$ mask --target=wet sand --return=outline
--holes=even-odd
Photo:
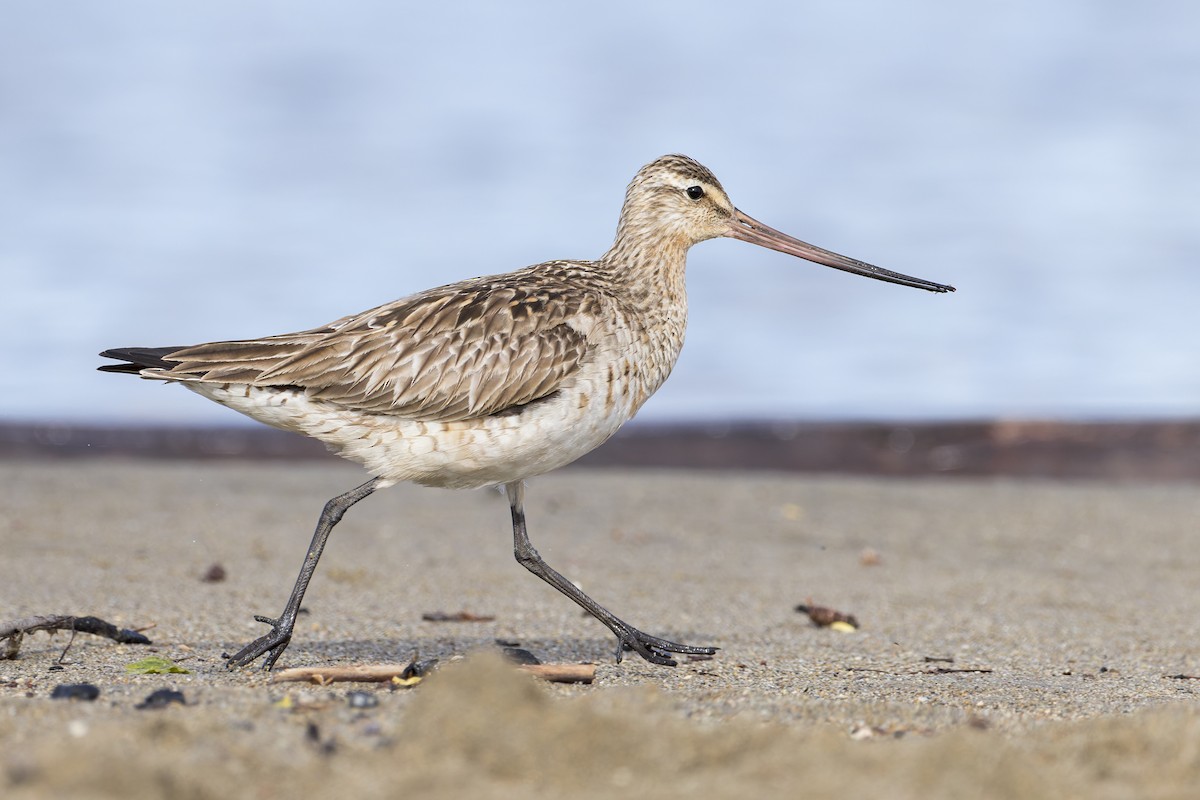
[[[395,487],[354,507],[331,539],[281,667],[439,659],[441,668],[416,687],[275,684],[257,669],[227,673],[219,656],[263,632],[252,616],[280,611],[323,502],[364,479],[348,464],[10,460],[0,464],[0,620],[55,613],[99,616],[126,628],[149,626],[150,646],[123,645],[79,634],[55,670],[69,636],[28,635],[16,660],[0,661],[0,792],[7,797],[612,796],[613,792],[695,792],[736,798],[802,789],[808,797],[1191,797],[1200,785],[1200,551],[1195,542],[1200,496],[1195,486],[966,479],[854,479],[770,474],[569,470],[531,482],[527,502],[531,537],[546,560],[623,618],[655,634],[722,648],[715,658],[663,669],[630,657],[615,665],[608,631],[513,562],[507,506],[499,494]],[[496,639],[518,643],[545,662],[596,662],[598,679],[591,685],[539,684],[477,653],[496,650]],[[850,633],[815,627],[793,607],[808,600],[854,614],[862,627]],[[125,664],[159,654],[191,670],[188,675],[127,675]],[[137,703],[164,686],[183,691],[188,705],[139,711]],[[101,688],[94,702],[51,700],[55,685],[84,682]],[[496,619],[471,623],[423,622],[422,613],[465,611]],[[366,691],[377,705],[354,709],[346,695]],[[225,567],[225,581],[201,580],[213,563]]]

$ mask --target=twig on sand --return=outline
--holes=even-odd
[[[518,669],[528,672],[539,678],[552,682],[569,683],[592,683],[595,677],[596,668],[595,664],[525,664],[518,665]]]
[[[311,682],[321,685],[338,682],[381,682],[404,681],[412,677],[412,662],[404,664],[389,664],[344,666],[298,667],[279,670],[272,674],[272,683],[291,682]]]
[[[72,641],[75,633],[87,633],[108,638],[122,644],[151,644],[150,640],[139,632],[128,629],[120,629],[108,622],[93,616],[49,615],[45,616],[34,616],[0,622],[0,642],[5,642],[0,654],[0,659],[16,659],[24,635],[38,631],[54,632],[60,630],[68,630],[72,632]]]
[[[439,612],[429,612],[422,614],[423,621],[438,622],[489,622],[495,619],[495,615],[481,615],[466,611],[453,612],[455,613]]]

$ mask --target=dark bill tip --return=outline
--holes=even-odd
[[[727,236],[820,264],[869,278],[939,293],[955,292],[955,287],[891,271],[806,243],[759,222],[740,211],[735,210],[735,219]]]

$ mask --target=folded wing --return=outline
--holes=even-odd
[[[106,351],[103,355],[135,362],[107,367],[111,371],[137,372],[146,377],[177,381],[291,387],[310,396],[362,412],[392,414],[412,419],[450,421],[492,415],[551,395],[571,379],[588,349],[587,336],[571,323],[584,311],[578,296],[569,301],[548,289],[500,280],[489,285],[454,285],[426,292],[308,331],[250,340],[211,343],[181,348],[133,348]]]

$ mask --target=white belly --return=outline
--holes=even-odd
[[[547,472],[570,463],[605,442],[637,409],[631,393],[610,392],[602,383],[581,379],[570,389],[528,406],[516,413],[455,422],[415,421],[382,414],[366,414],[310,398],[298,391],[244,386],[184,383],[189,389],[264,423],[317,438],[339,455],[363,465],[371,474],[383,479],[387,485],[406,481],[447,488],[472,488],[520,480]]]

